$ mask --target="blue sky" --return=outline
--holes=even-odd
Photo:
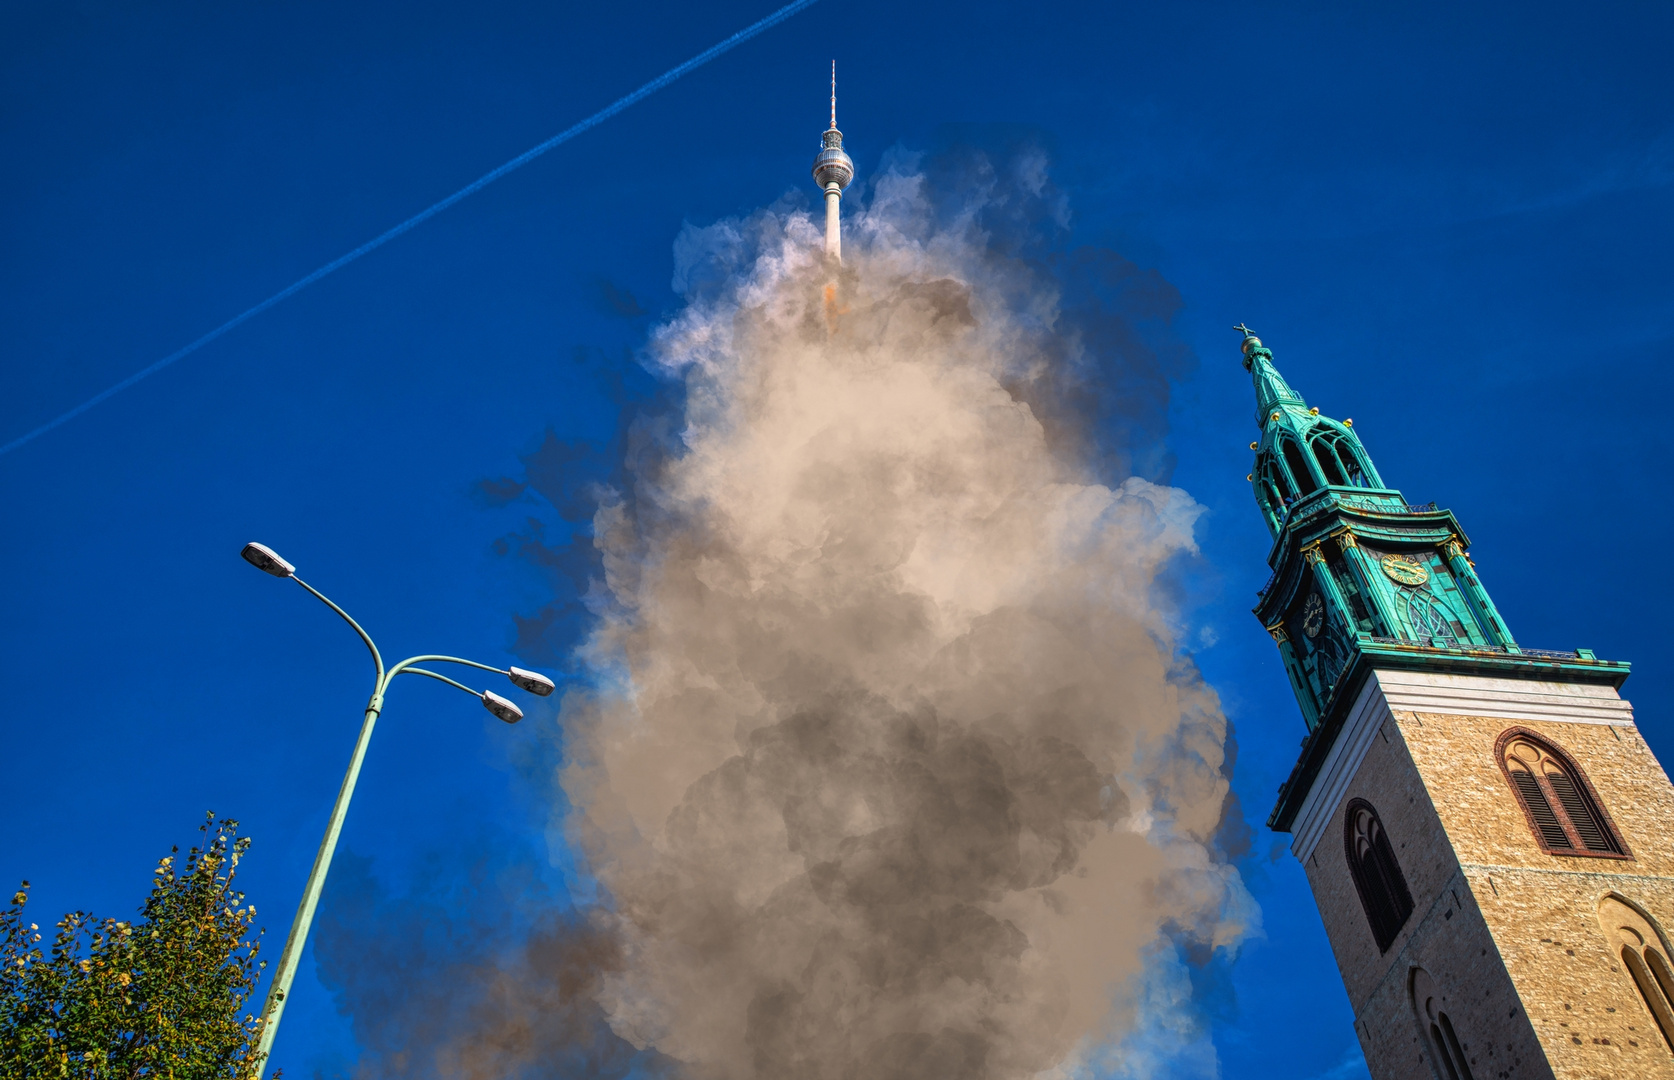
[[[1,654],[12,777],[0,872],[33,881],[40,911],[131,909],[156,858],[211,809],[238,817],[256,838],[246,886],[281,939],[342,770],[370,677],[357,643],[319,604],[237,560],[246,539],[267,541],[366,624],[389,654],[438,650],[512,663],[518,623],[550,603],[563,577],[499,543],[537,522],[560,540],[576,516],[537,498],[488,499],[480,481],[524,477],[548,433],[593,445],[581,469],[608,470],[626,410],[660,392],[631,358],[674,303],[672,246],[679,229],[812,192],[806,173],[825,114],[825,63],[840,60],[840,121],[864,182],[886,152],[1028,140],[1048,148],[1077,243],[1108,247],[1168,279],[1184,301],[1169,333],[1189,347],[1149,469],[1203,501],[1202,556],[1185,577],[1199,662],[1237,726],[1237,787],[1257,837],[1241,868],[1263,911],[1266,937],[1194,983],[1226,1077],[1362,1076],[1344,995],[1298,866],[1261,824],[1304,730],[1269,641],[1249,614],[1268,542],[1245,483],[1253,404],[1230,325],[1247,319],[1310,403],[1355,421],[1382,474],[1417,503],[1436,498],[1465,524],[1484,580],[1519,641],[1633,661],[1630,697],[1653,750],[1670,755],[1666,433],[1674,342],[1674,80],[1664,54],[1674,18],[1662,5],[1132,5],[838,4],[826,0],[68,425],[0,458]],[[770,11],[750,5],[363,5],[10,5],[0,13],[0,117],[9,165],[0,175],[0,443],[44,422]],[[374,746],[322,912],[319,964],[306,960],[274,1061],[294,1076],[346,1074],[362,1053],[394,1073],[382,1003],[523,942],[544,917],[585,908],[588,883],[546,852],[538,723],[507,729],[461,696],[429,684],[397,686]]]

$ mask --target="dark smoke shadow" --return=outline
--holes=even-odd
[[[637,477],[654,476],[659,461],[678,452],[678,419],[683,409],[683,384],[654,375],[628,352],[612,356],[600,350],[576,347],[571,360],[584,369],[616,411],[608,437],[599,440],[565,439],[549,428],[531,450],[518,456],[523,467],[522,477],[483,478],[472,486],[473,499],[483,506],[503,506],[522,498],[535,509],[522,527],[493,541],[492,553],[537,568],[549,592],[549,600],[535,611],[511,614],[515,635],[510,651],[532,665],[566,674],[575,672],[574,653],[591,628],[602,563],[593,537],[593,517],[601,502],[619,499]]]
[[[599,295],[599,307],[602,312],[626,319],[635,319],[649,314],[648,309],[644,308],[632,291],[625,286],[619,286],[606,278],[599,278],[596,283]]]
[[[1010,280],[1055,288],[1060,298],[1056,362],[1051,380],[1007,388],[1049,422],[1049,437],[1064,460],[1086,460],[1099,479],[1112,486],[1132,475],[1166,485],[1176,462],[1166,443],[1171,387],[1197,370],[1197,356],[1172,325],[1184,302],[1179,290],[1154,269],[1144,269],[1112,248],[1075,244],[1067,196],[1051,179],[1053,136],[1043,130],[1017,125],[947,125],[940,129],[918,162],[937,216],[945,223],[972,216],[988,238],[990,259],[1008,264]]]
[[[482,835],[467,847],[430,854],[403,895],[392,895],[375,880],[372,860],[343,849],[338,853],[315,927],[314,950],[319,976],[350,1023],[361,1054],[352,1075],[358,1080],[378,1078],[476,1080],[569,1077],[608,1080],[673,1080],[673,1063],[653,1051],[640,1051],[613,1033],[592,997],[599,980],[622,964],[618,944],[541,877],[537,854],[514,838]]]

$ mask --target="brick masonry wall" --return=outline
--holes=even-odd
[[[1674,914],[1674,788],[1634,728],[1395,712],[1374,740],[1342,800],[1364,798],[1379,811],[1416,906],[1388,953],[1379,953],[1348,869],[1342,807],[1304,865],[1343,976],[1372,1073],[1379,1080],[1430,1080],[1433,1076],[1407,990],[1410,970],[1420,966],[1431,976],[1463,1043],[1476,1078],[1638,1078],[1674,1080],[1674,1059],[1599,925],[1597,903],[1612,890],[1636,902],[1669,928]],[[1581,766],[1635,857],[1628,861],[1551,855],[1541,852],[1493,754],[1497,737],[1512,726],[1527,727],[1559,745]]]
[[[1634,727],[1413,714],[1396,717],[1415,763],[1436,798],[1438,816],[1547,1055],[1555,1075],[1564,1078],[1674,1078],[1674,1059],[1598,922],[1598,902],[1614,891],[1640,904],[1667,929],[1674,916],[1674,786]],[[1494,757],[1494,742],[1511,726],[1526,727],[1562,747],[1583,770],[1632,853],[1630,861],[1542,853]]]

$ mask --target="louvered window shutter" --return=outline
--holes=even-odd
[[[1560,771],[1547,771],[1546,778],[1585,848],[1597,852],[1614,852],[1616,847],[1571,777]]]
[[[1538,782],[1532,773],[1518,769],[1513,769],[1511,775],[1546,846],[1562,850],[1571,848],[1571,843]]]

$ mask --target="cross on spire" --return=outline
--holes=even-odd
[[[1240,324],[1236,325],[1233,329],[1242,333],[1247,337],[1256,336],[1254,332],[1241,322]]]

